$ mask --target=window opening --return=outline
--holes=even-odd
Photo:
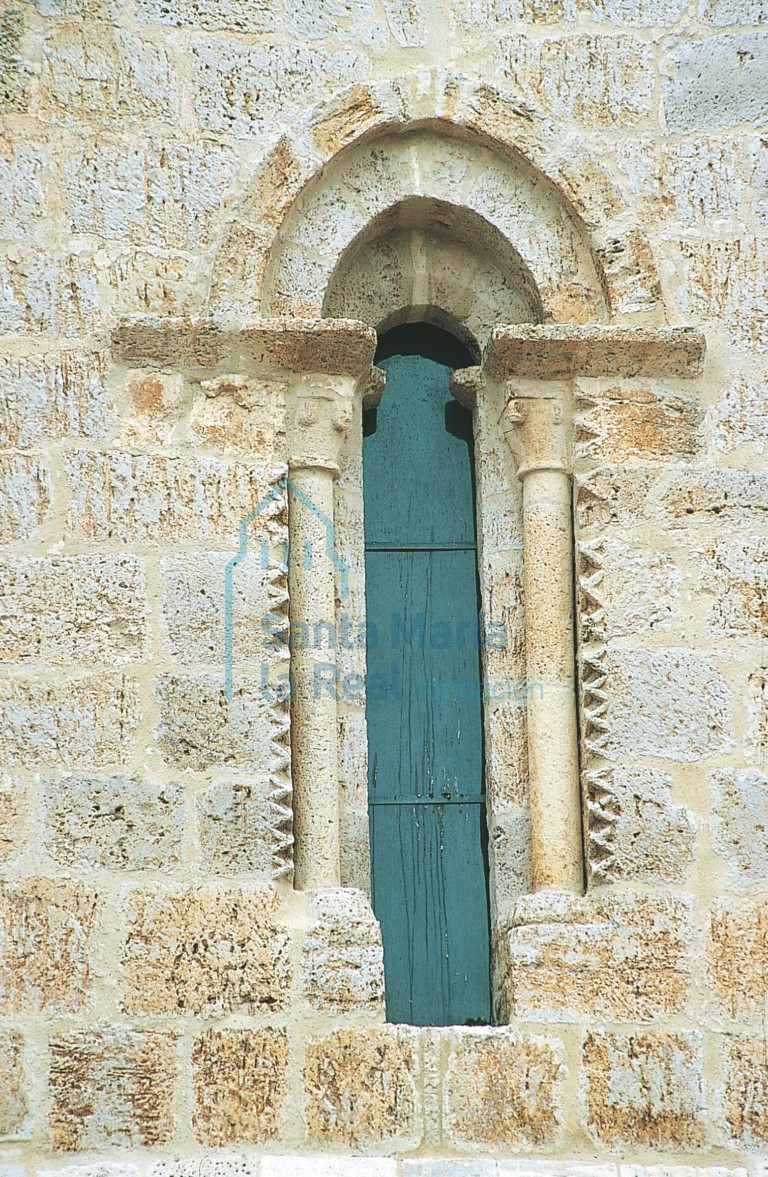
[[[387,1020],[422,1025],[487,1024],[490,1018],[489,906],[484,780],[478,584],[471,415],[450,394],[451,371],[475,362],[465,347],[445,331],[424,323],[392,329],[382,338],[375,362],[388,373],[381,406],[365,415],[363,451],[366,559],[367,673],[366,707],[369,751],[369,808],[373,907],[383,928]]]

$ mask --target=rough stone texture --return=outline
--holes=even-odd
[[[157,545],[169,540],[194,539],[226,540],[233,553],[237,551],[238,530],[241,522],[257,507],[281,475],[251,463],[226,464],[215,460],[187,456],[173,457],[80,451],[68,454],[65,460],[71,500],[67,526],[76,536],[93,540],[115,539]]]
[[[713,628],[720,634],[731,636],[764,634],[768,632],[768,537],[742,537],[736,540],[718,541],[704,550],[704,567],[698,588],[712,597]]]
[[[763,312],[761,275],[766,267],[766,244],[764,239],[745,236],[737,239],[723,239],[712,241],[682,241],[675,250],[683,276],[677,297],[680,311],[688,319],[729,333],[734,343],[757,353],[768,352],[768,329]]]
[[[701,424],[704,416],[703,411],[695,402],[646,388],[631,388],[613,387],[602,392],[591,415],[590,432],[595,431],[596,435],[591,449],[593,454],[610,462],[621,462],[629,458],[639,458],[654,461],[695,457],[702,448]]]
[[[53,437],[103,438],[108,433],[113,417],[113,405],[105,383],[106,363],[104,353],[83,354],[64,351],[57,357],[47,356],[3,357],[0,361],[0,382],[3,392],[0,408],[0,446],[26,449]]]
[[[755,769],[737,770],[722,770],[710,775],[710,783],[714,799],[713,839],[716,847],[726,860],[732,879],[753,882],[764,881],[768,876],[768,776]]]
[[[139,146],[129,150],[97,141],[70,157],[65,178],[69,198],[68,217],[72,231],[143,244],[154,243],[162,247],[194,248],[207,244],[218,212],[236,175],[236,158],[230,149],[206,142],[190,146],[167,143],[160,148]]]
[[[7,774],[0,774],[0,865],[7,865],[22,849],[28,832],[29,808],[26,786],[18,777]]]
[[[47,120],[71,126],[79,122],[92,123],[119,132],[148,118],[169,122],[168,94],[178,94],[179,84],[177,71],[166,49],[152,39],[139,37],[109,26],[80,26],[74,24],[56,29],[44,42],[41,82],[41,109]]]
[[[691,935],[691,901],[672,896],[598,893],[583,899],[541,893],[519,900],[507,935],[508,971],[505,981],[507,1004],[513,1017],[537,1021],[578,1022],[593,1018],[621,1021],[652,1021],[685,1009],[690,977],[688,951]]]
[[[621,638],[644,632],[667,629],[682,617],[683,605],[681,595],[682,573],[674,558],[667,553],[648,546],[639,547],[628,542],[602,540],[599,549],[599,563],[592,566],[589,558],[582,560],[586,577],[582,584],[588,596],[592,596],[601,609],[599,638]]]
[[[214,662],[221,667],[224,656],[225,596],[226,569],[233,557],[229,554],[195,553],[164,559],[161,565],[165,587],[163,614],[169,650],[177,663]],[[247,556],[232,569],[232,594],[231,615],[233,659],[237,665],[271,665],[281,652],[287,657],[287,647],[281,647],[274,631],[280,624],[272,591],[271,577],[273,556],[269,548],[260,551],[260,543],[269,544],[269,539],[260,537],[260,532],[269,535],[266,525],[259,529],[258,519],[250,530],[253,554]]]
[[[290,981],[289,937],[275,922],[277,899],[273,890],[252,888],[176,888],[130,891],[126,897],[129,925],[122,956],[123,972],[123,1006],[128,1014],[181,1014],[190,1012],[209,1017],[231,1012],[256,1013],[279,1009],[284,1003]]]
[[[197,836],[201,869],[212,874],[230,875],[244,872],[271,875],[274,868],[274,855],[280,851],[282,840],[276,833],[276,826],[286,819],[270,777],[249,776],[245,779],[224,779],[216,781],[196,797]]]
[[[52,1099],[50,1125],[54,1148],[68,1151],[109,1146],[155,1146],[165,1144],[173,1133],[176,1072],[174,1041],[172,1035],[104,1026],[96,1029],[57,1035],[51,1042],[50,1090]]]
[[[768,479],[763,474],[732,469],[692,470],[683,476],[660,476],[656,471],[639,468],[628,471],[617,467],[603,466],[577,476],[575,489],[578,523],[583,530],[615,524],[633,528],[642,523],[649,523],[669,529],[690,529],[703,523],[749,525],[768,511]]]
[[[319,1144],[351,1147],[357,1150],[385,1146],[389,1149],[414,1147],[418,1140],[417,1129],[414,1033],[399,1027],[339,1030],[325,1039],[310,1041],[307,1048],[304,1076],[307,1103],[305,1112],[310,1140]]]
[[[289,1052],[286,1032],[282,1030],[267,1029],[262,1031],[242,1030],[210,1030],[194,1042],[192,1058],[195,1105],[193,1124],[196,1137],[203,1144],[216,1147],[232,1143],[259,1144],[278,1136],[281,1110],[286,1096],[286,1073]]]
[[[83,885],[64,878],[33,878],[3,883],[0,893],[2,935],[0,939],[0,1011],[7,1013],[28,1012],[75,1013],[82,1009],[88,991],[97,896]]]
[[[746,1021],[762,1019],[768,990],[768,899],[723,899],[715,903],[712,910],[709,949],[709,974],[718,1005],[725,1016]]]
[[[143,563],[133,556],[78,556],[18,560],[0,564],[0,652],[4,660],[10,662],[40,659],[46,662],[103,662],[114,664],[140,659],[146,653],[146,578]]]
[[[561,1120],[559,1082],[562,1066],[560,1044],[543,1038],[521,1037],[504,1030],[456,1032],[448,1062],[445,1083],[445,1110],[450,1138],[459,1147],[554,1146]]]
[[[671,802],[671,778],[655,770],[637,766],[585,773],[588,821],[589,869],[593,879],[614,881],[622,879],[649,882],[682,882],[694,857],[696,824],[692,812]]]
[[[141,20],[169,25],[257,34],[274,31],[278,25],[272,0],[240,0],[234,5],[222,4],[217,0],[176,0],[172,7],[162,0],[139,0],[138,9]]]
[[[643,212],[649,217],[689,228],[710,226],[714,220],[738,216],[743,187],[740,178],[740,154],[737,142],[705,137],[698,137],[658,145],[653,139],[626,140],[617,147],[617,164],[625,176],[629,191],[638,198]]]
[[[732,747],[730,696],[725,680],[710,658],[694,651],[679,648],[667,650],[610,650],[605,660],[607,679],[605,690],[608,700],[609,732],[604,754],[614,760],[642,755],[661,756],[676,762],[692,762],[709,753],[724,752]]]
[[[768,378],[763,372],[755,375],[742,373],[736,376],[727,384],[716,412],[715,443],[720,452],[728,454],[742,445],[753,445],[757,454],[762,455],[768,451],[768,400],[765,396],[765,385]]]
[[[105,674],[49,684],[39,681],[7,681],[0,684],[0,749],[7,765],[73,765],[94,766],[126,762],[132,749],[138,718],[138,701],[134,681],[123,676]]]
[[[673,133],[716,129],[746,122],[762,122],[768,115],[768,84],[766,77],[768,58],[768,37],[762,32],[747,35],[713,37],[700,41],[672,41],[667,48],[666,68],[668,75],[663,81],[663,107],[668,129]]]
[[[304,989],[312,1007],[328,1013],[366,1013],[382,1016],[384,1008],[384,971],[380,929],[366,896],[351,889],[336,888],[311,892],[309,911],[312,924],[306,936],[303,953]]]
[[[0,1033],[0,1139],[17,1139],[24,1135],[25,1121],[30,1110],[25,1090],[26,1074],[22,1059],[23,1040],[17,1032],[3,1029]]]
[[[235,683],[231,700],[226,697],[223,682],[223,657],[222,670],[218,675],[166,675],[158,680],[156,691],[160,712],[160,723],[157,734],[158,743],[167,762],[179,767],[200,770],[213,766],[238,766],[257,773],[266,773],[284,765],[288,750],[279,742],[284,730],[285,702],[276,696],[279,692],[257,682]]]
[[[49,468],[46,462],[38,456],[17,454],[0,454],[0,540],[5,542],[32,538],[47,516],[51,500],[52,490]]]
[[[43,779],[43,801],[45,809],[45,845],[52,857],[64,866],[87,870],[99,867],[121,868],[129,870],[172,869],[182,862],[182,844],[184,817],[183,788],[179,782],[164,784],[129,775],[112,775],[101,777],[48,777]]]
[[[582,1067],[587,1128],[595,1141],[614,1148],[641,1147],[688,1149],[702,1145],[705,1139],[701,1036],[697,1034],[619,1035],[591,1031],[585,1036],[582,1049]]]
[[[28,85],[28,71],[19,52],[24,23],[23,11],[16,7],[7,9],[0,18],[0,76],[3,80],[0,84],[0,110],[11,112],[25,112],[29,106]]]
[[[653,88],[653,72],[649,47],[638,38],[627,35],[621,38],[601,35],[538,40],[523,35],[504,39],[500,47],[500,62],[506,86],[515,91],[528,103],[551,114],[556,118],[579,123],[606,125],[616,123],[633,126],[650,113]]]
[[[348,82],[364,76],[365,58],[353,50],[333,55],[300,42],[285,46],[245,45],[237,41],[220,39],[213,45],[199,45],[193,51],[193,62],[198,78],[195,108],[202,127],[207,131],[229,133],[240,139],[262,139],[278,125],[286,126],[318,87],[318,79]]]
[[[726,1119],[729,1135],[745,1147],[762,1151],[768,1141],[768,1062],[763,1038],[734,1037],[724,1037],[723,1048],[725,1071],[725,1103]]]
[[[19,336],[37,336],[51,340],[61,337],[68,339],[88,334],[96,328],[99,316],[99,273],[93,255],[84,252],[61,256],[47,251],[26,249],[23,253],[12,253],[0,265],[0,274],[3,284],[0,294],[0,331]]]

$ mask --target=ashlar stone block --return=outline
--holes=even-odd
[[[765,1001],[768,996],[768,899],[733,898],[717,901],[712,909],[709,950],[709,975],[717,1002],[723,1014],[732,1019],[748,1022],[763,1018]]]
[[[19,1139],[27,1135],[25,1122],[29,1113],[29,1104],[25,1088],[27,1078],[22,1060],[23,1042],[20,1034],[12,1030],[1,1030],[0,1035],[0,1139]]]
[[[103,438],[108,435],[112,420],[113,407],[110,394],[105,383],[105,356],[101,352],[81,354],[73,351],[64,351],[56,357],[44,355],[0,358],[0,384],[3,393],[0,411],[0,447],[25,450],[52,437],[66,437]]]
[[[280,1115],[286,1096],[286,1074],[289,1052],[285,1030],[261,1030],[209,1030],[194,1042],[192,1057],[195,1106],[193,1117],[194,1132],[201,1144],[217,1147],[233,1143],[259,1144],[278,1136]]]
[[[128,929],[122,954],[123,1007],[128,1014],[181,1014],[189,1012],[211,1017],[233,1012],[252,1014],[281,1009],[290,983],[289,936],[276,922],[277,896],[270,887],[231,887],[136,889],[126,894]]]
[[[701,1146],[705,1140],[701,1037],[696,1033],[619,1035],[596,1031],[586,1034],[582,1048],[582,1079],[587,1128],[596,1142],[610,1148],[644,1147],[686,1150]]]
[[[173,1035],[103,1026],[90,1030],[80,1030],[55,1036],[51,1042],[50,1092],[52,1101],[50,1125],[54,1149],[70,1151],[117,1146],[127,1147],[163,1145],[169,1141],[174,1128],[174,1102],[176,1078],[175,1045]]]
[[[44,777],[42,783],[45,818],[45,844],[51,856],[64,866],[87,870],[100,867],[134,870],[169,870],[182,862],[184,819],[184,789],[178,781],[166,784],[136,776],[115,774],[105,776]]]
[[[519,899],[507,937],[508,973],[505,984],[512,1016],[533,1021],[578,1022],[597,1018],[615,1021],[651,1021],[685,1009],[690,979],[688,948],[692,936],[691,903],[686,898],[629,893],[592,893],[584,899],[542,893]]]
[[[0,894],[0,1013],[20,1012],[77,1013],[85,1004],[90,974],[97,896],[85,886],[65,878],[31,878],[2,883]]]
[[[367,897],[350,887],[310,891],[309,912],[312,923],[305,940],[303,955],[304,989],[312,1007],[330,1013],[365,1013],[384,1018],[384,981],[383,952],[380,929]]]
[[[139,717],[139,703],[135,681],[122,675],[102,674],[53,683],[38,681],[6,681],[0,685],[0,753],[8,766],[57,765],[71,766],[75,765],[92,766],[126,763],[131,753]]]
[[[734,1036],[723,1039],[723,1051],[725,1067],[725,1105],[726,1121],[729,1135],[744,1147],[763,1151],[768,1143],[768,1065],[764,1038]]]
[[[415,1070],[416,1066],[415,1033],[404,1028],[388,1026],[378,1028],[342,1029],[324,1039],[315,1039],[308,1043],[304,1073],[306,1096],[306,1117],[310,1142],[327,1146],[346,1146],[357,1150],[413,1148],[418,1142]]]
[[[16,560],[0,564],[0,649],[3,659],[10,662],[44,658],[46,663],[87,661],[117,664],[142,658],[147,648],[147,622],[146,580],[143,562],[132,556],[75,556]]]
[[[31,538],[47,517],[52,497],[52,486],[49,468],[45,460],[35,455],[19,454],[0,454],[0,541],[6,542]]]
[[[768,35],[756,32],[747,34],[717,36],[698,41],[674,40],[667,46],[666,77],[662,80],[663,106],[668,131],[684,132],[715,129],[747,122],[753,125],[768,117]]]
[[[555,1145],[562,1120],[559,1089],[562,1072],[562,1046],[555,1040],[516,1035],[507,1030],[479,1030],[455,1033],[445,1078],[445,1111],[450,1138],[459,1149]]]

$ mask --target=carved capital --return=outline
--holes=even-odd
[[[567,473],[570,469],[567,414],[564,402],[560,397],[531,397],[525,395],[510,381],[505,388],[505,406],[501,421],[503,431],[517,465],[518,475],[521,479],[534,470],[560,470]]]
[[[289,434],[289,464],[291,469],[304,468],[326,469],[334,475],[338,476],[340,453],[352,419],[353,409],[353,382],[344,382],[335,388],[327,387],[315,388],[303,386],[296,391]]]

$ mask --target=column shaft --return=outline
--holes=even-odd
[[[290,529],[290,593],[292,704],[292,764],[295,844],[294,883],[297,890],[340,885],[339,815],[335,625],[335,572],[333,558],[334,477],[330,469],[300,467],[291,469],[289,495]]]
[[[576,892],[583,891],[581,816],[579,784],[574,652],[572,527],[569,477],[564,470],[530,469],[523,474],[523,526],[526,641],[527,710],[533,879],[534,889],[560,889]]]

